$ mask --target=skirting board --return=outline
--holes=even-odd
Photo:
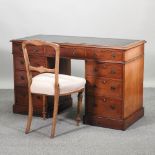
[[[11,80],[7,80],[3,82],[0,82],[0,89],[14,89],[13,82]],[[155,88],[155,81],[144,81],[144,88]]]

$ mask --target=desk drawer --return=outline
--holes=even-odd
[[[38,57],[36,58],[35,56],[31,56],[29,57],[30,63],[31,65],[37,67],[41,66],[45,66],[46,68],[46,61],[44,57]],[[21,70],[25,70],[25,62],[23,57],[18,56],[14,55],[15,68]]]
[[[44,55],[44,47],[40,46],[27,45],[27,50],[29,55]],[[17,54],[21,56],[23,56],[22,45],[22,43],[13,43],[13,53]]]
[[[32,96],[32,101],[34,108],[37,108],[42,109],[43,107],[43,96],[42,95],[34,94]]]
[[[86,48],[86,57],[92,59],[90,58],[95,59],[93,58],[107,61],[109,60],[112,61],[123,61],[123,51],[119,50],[105,49],[90,48]]]
[[[60,53],[60,54],[62,57],[77,58],[83,58],[84,60],[85,56],[85,52],[84,48],[80,47],[62,47]]]
[[[43,57],[44,53],[44,47],[43,46],[39,46],[27,45],[27,50],[29,55],[40,55],[41,56],[42,55]]]
[[[97,116],[108,117],[116,119],[117,118],[121,118],[122,114],[122,100],[121,100],[114,98],[98,97],[87,96],[86,101],[86,111],[91,114]]]
[[[27,86],[27,80],[26,71],[22,70],[24,71],[16,70],[15,73],[15,85],[18,86]],[[35,76],[39,74],[38,72],[32,72],[32,76]]]
[[[23,57],[14,55],[14,59],[15,69],[23,70],[27,69],[25,67],[25,62]]]
[[[94,71],[95,71],[97,76],[102,77],[108,78],[121,79],[123,76],[123,65],[121,64],[109,63],[97,62],[96,67]]]
[[[19,105],[26,105],[24,106],[28,105],[28,88],[26,87],[15,87],[15,103]],[[32,102],[34,107],[39,107],[37,108],[41,107],[42,109],[43,101],[42,95],[34,94],[32,96]]]
[[[15,74],[15,82],[16,86],[26,86],[27,84],[27,80],[26,71],[17,71],[16,69]]]
[[[56,52],[55,52],[54,48],[47,46],[45,46],[44,49],[44,53],[46,57],[55,57]]]
[[[22,48],[22,44],[20,43],[13,43],[12,50],[14,54],[19,54],[17,55],[23,56]]]
[[[104,96],[115,97],[122,98],[122,93],[123,85],[121,80],[117,80],[102,78],[87,77],[86,79],[87,81],[86,90],[89,95],[100,96]]]
[[[86,61],[86,75],[89,76],[103,77],[108,78],[121,79],[123,76],[123,66],[122,64],[110,63],[105,62],[93,61]]]
[[[15,103],[19,105],[28,105],[28,88],[26,87],[15,87]]]

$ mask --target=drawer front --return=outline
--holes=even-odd
[[[22,47],[21,43],[13,43],[12,46],[12,50],[14,54],[19,54],[17,55],[23,56]]]
[[[26,86],[27,84],[27,79],[26,72],[24,71],[17,71],[16,69],[15,74],[15,82],[16,86]]]
[[[67,57],[74,58],[83,58],[84,60],[85,56],[85,52],[84,48],[78,47],[61,47],[60,54],[62,57],[66,57],[69,58]]]
[[[23,57],[14,55],[14,59],[15,69],[23,70],[27,69],[25,67],[25,62]]]
[[[44,47],[43,46],[39,46],[27,45],[27,51],[29,55],[37,55],[44,56]]]
[[[122,92],[123,88],[123,85],[121,80],[117,80],[102,78],[87,77],[86,79],[87,81],[86,90],[89,95],[100,96],[106,96],[115,97],[122,98],[123,90]]]
[[[28,91],[27,87],[15,87],[15,103],[19,105],[28,105]]]
[[[44,47],[40,46],[27,45],[27,50],[28,54],[33,55],[42,55],[43,57],[44,53]],[[23,56],[22,45],[22,43],[13,43],[13,49],[12,50],[14,51],[12,52],[21,56]]]
[[[32,100],[34,108],[38,108],[42,109],[43,107],[43,96],[42,95],[34,94],[32,96]]]
[[[92,96],[87,96],[86,99],[86,111],[91,114],[94,115],[98,116],[114,118],[114,119],[119,118],[121,118],[122,114],[122,100],[112,98],[100,97],[93,98]]]
[[[122,64],[106,63],[101,63],[97,62],[95,70],[97,76],[100,77],[111,78],[118,79],[122,79],[123,75],[123,66]]]
[[[18,86],[27,86],[27,80],[26,71],[24,71],[16,70],[15,73],[15,85]],[[39,74],[38,72],[34,72],[33,71],[32,76],[35,76]]]
[[[54,57],[56,52],[55,52],[54,48],[47,46],[44,47],[44,52],[46,57]]]
[[[23,105],[28,106],[28,91],[27,87],[15,87],[15,103],[19,105]],[[39,106],[42,110],[43,103],[43,99],[42,95],[34,94],[32,96],[32,102],[35,109],[35,107],[39,108]]]
[[[38,57],[36,58],[35,56],[31,56],[29,57],[30,63],[31,65],[35,67],[44,66],[46,67],[46,62],[44,57]],[[14,55],[15,68],[21,70],[25,70],[25,62],[23,57],[15,56]]]
[[[37,55],[37,59],[35,56],[31,56],[29,57],[30,63],[31,65],[35,67],[43,66],[46,67],[47,66],[46,59],[45,57],[38,57]]]
[[[123,66],[122,64],[110,63],[105,62],[93,61],[86,61],[86,75],[89,76],[103,77],[107,78],[122,79],[123,75]]]
[[[88,48],[86,48],[86,49],[86,57],[91,59],[95,59],[93,58],[107,61],[109,60],[110,61],[123,61],[123,51],[119,50],[105,49]]]

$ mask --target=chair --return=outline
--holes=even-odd
[[[80,114],[82,103],[83,93],[86,81],[85,79],[78,77],[60,74],[59,73],[59,63],[60,47],[58,44],[54,43],[47,42],[39,40],[30,40],[28,41],[23,41],[22,46],[23,53],[25,62],[27,78],[28,80],[28,89],[29,105],[27,123],[25,132],[27,135],[30,131],[31,124],[32,120],[33,111],[32,94],[42,94],[43,96],[43,116],[45,119],[45,97],[49,95],[54,97],[54,103],[53,118],[51,132],[51,137],[52,139],[55,135],[56,122],[58,110],[59,96],[63,96],[72,94],[73,93],[78,93],[78,99],[77,112],[76,121],[78,126],[81,119],[80,118]],[[51,69],[42,66],[38,67],[31,66],[30,63],[28,54],[27,49],[27,45],[42,46],[49,46],[50,48],[54,48],[56,54],[55,55],[55,68]],[[32,71],[39,72],[39,74],[33,77],[32,76]]]

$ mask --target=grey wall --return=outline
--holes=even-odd
[[[145,53],[145,86],[155,86],[155,68],[154,70],[155,62],[155,16],[154,18],[155,10],[155,0],[110,0],[106,1],[102,0],[45,0],[36,0],[38,1],[28,0],[23,1],[21,0],[0,0],[0,88],[13,88],[13,69],[12,65],[11,44],[9,40],[35,34],[49,34],[72,35],[84,36],[105,37],[123,38],[136,39],[143,39],[147,40],[146,48]],[[74,75],[78,75],[82,76],[84,73],[84,61],[72,61],[72,70]]]

